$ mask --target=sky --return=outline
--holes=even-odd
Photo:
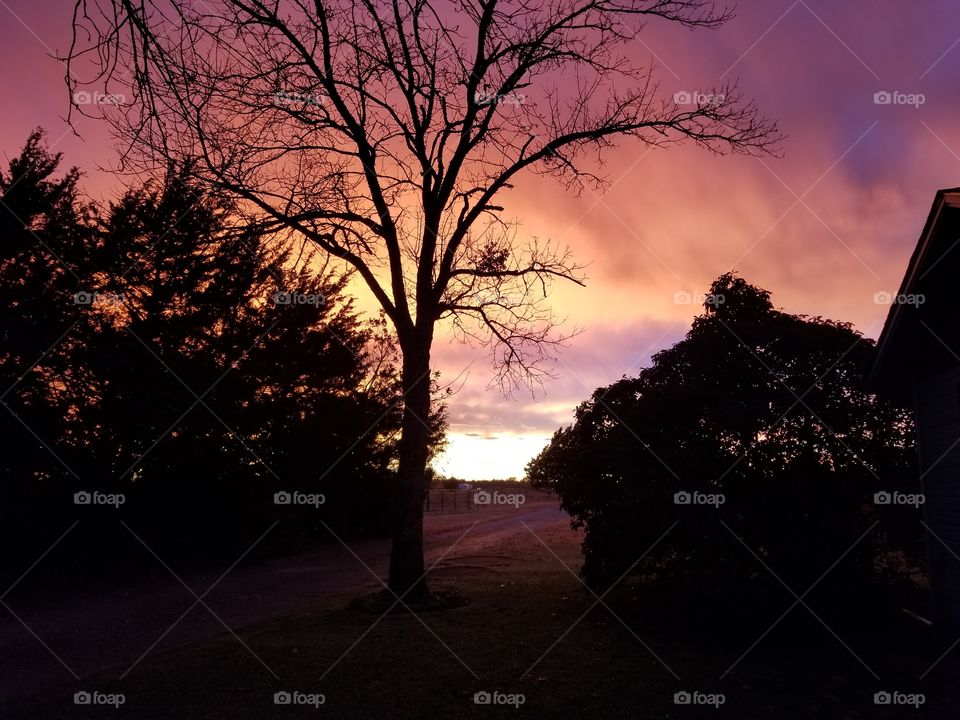
[[[587,286],[554,285],[550,302],[569,330],[579,330],[553,363],[555,378],[537,389],[505,395],[489,385],[492,375],[486,350],[457,344],[442,327],[432,355],[434,364],[457,391],[450,403],[449,447],[435,463],[438,472],[467,479],[523,477],[525,463],[545,446],[554,430],[572,421],[574,408],[597,388],[644,368],[653,353],[681,339],[699,309],[695,300],[717,276],[732,270],[772,292],[773,303],[787,311],[852,322],[865,336],[877,337],[889,306],[876,302],[875,294],[896,291],[937,189],[960,186],[960,72],[960,4],[953,0],[878,3],[874,0],[769,0],[740,3],[735,19],[717,31],[690,31],[657,21],[638,28],[628,51],[635,61],[654,65],[663,96],[700,92],[733,80],[787,136],[780,157],[715,156],[689,145],[655,150],[627,141],[604,156],[605,188],[574,193],[540,177],[523,179],[501,199],[508,217],[518,221],[521,234],[567,243],[587,270]],[[63,65],[51,57],[68,49],[71,0],[0,0],[0,153],[14,156],[32,128],[43,125],[55,150],[86,171],[86,188],[94,198],[109,198],[120,183],[97,167],[109,167],[116,155],[104,127],[92,120],[77,123],[78,137],[64,124],[67,102]]]

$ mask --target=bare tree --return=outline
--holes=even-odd
[[[488,341],[501,381],[539,383],[558,336],[557,322],[545,303],[549,281],[559,278],[579,282],[582,274],[567,250],[543,241],[520,243],[499,202],[522,172],[554,176],[571,188],[602,184],[600,153],[625,137],[653,147],[689,140],[716,152],[769,152],[780,137],[774,124],[763,119],[733,85],[717,89],[698,104],[682,107],[661,98],[651,68],[633,66],[622,49],[647,22],[665,21],[693,28],[715,28],[730,19],[731,12],[706,0],[77,0],[67,81],[74,100],[70,112],[102,111],[122,144],[124,163],[149,167],[194,156],[196,177],[242,199],[264,228],[293,233],[355,269],[394,325],[403,357],[404,410],[389,587],[396,593],[425,594],[422,517],[430,396],[430,356],[436,324],[446,318],[462,337]],[[106,102],[96,106],[76,102],[85,87],[102,88]],[[78,84],[72,76],[93,67],[90,83]]]

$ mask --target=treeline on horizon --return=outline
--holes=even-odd
[[[0,175],[0,314],[0,381],[3,452],[0,456],[0,531],[6,549],[1,569],[11,582],[62,534],[68,533],[30,575],[38,579],[157,566],[150,554],[183,564],[236,559],[264,534],[253,554],[287,551],[330,536],[384,533],[389,525],[392,485],[402,408],[397,350],[383,318],[363,318],[345,289],[350,276],[321,268],[304,248],[238,221],[239,209],[226,197],[202,190],[189,180],[189,168],[170,166],[165,175],[129,187],[118,200],[99,205],[83,199],[78,169],[64,169],[38,129]],[[444,407],[438,401],[432,418],[434,452],[441,446],[445,425]]]

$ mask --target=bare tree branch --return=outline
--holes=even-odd
[[[236,194],[272,224],[297,231],[323,251],[355,267],[396,327],[402,340],[451,313],[450,284],[462,293],[464,277],[493,279],[494,269],[469,265],[481,256],[471,244],[480,220],[502,222],[503,207],[494,201],[524,171],[549,174],[574,187],[603,183],[596,153],[627,137],[654,147],[690,140],[715,152],[769,152],[780,135],[732,85],[713,90],[710,101],[687,109],[661,98],[650,69],[632,66],[620,51],[633,35],[627,25],[667,20],[691,28],[716,28],[733,17],[729,9],[707,0],[527,0],[509,4],[494,0],[460,0],[448,3],[414,0],[313,1],[215,0],[201,4],[178,0],[76,0],[74,42],[67,58],[72,70],[87,63],[99,69],[93,84],[125,80],[131,102],[99,107],[125,145],[124,162],[146,166],[196,156],[199,179]],[[500,279],[500,293],[523,296],[527,277],[575,279],[575,268],[513,263]],[[488,308],[480,317],[494,345],[517,335],[497,333],[496,308]],[[86,112],[90,106],[74,104],[73,111]],[[70,92],[80,91],[70,73]]]

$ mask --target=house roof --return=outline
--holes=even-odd
[[[920,305],[893,301],[879,339],[868,383],[875,389],[901,389],[915,363],[920,343],[935,341],[940,335],[926,332],[938,318],[943,318],[951,311],[955,301],[948,308],[946,301],[950,294],[960,292],[960,276],[953,271],[960,269],[960,188],[938,190],[918,243],[912,255],[898,292],[897,298],[921,296],[924,300]]]

